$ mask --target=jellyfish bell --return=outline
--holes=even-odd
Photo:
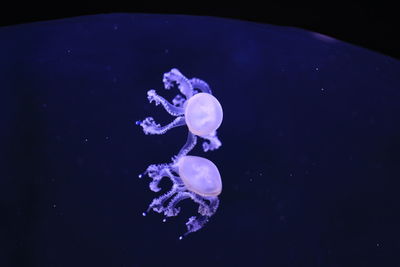
[[[196,135],[201,136],[205,136],[210,135],[216,131],[220,126],[222,122],[223,118],[223,112],[222,107],[218,100],[212,95],[207,93],[198,93],[193,96],[186,101],[184,106],[185,112],[184,111],[185,119],[186,123],[190,131]]]
[[[178,172],[183,182],[188,190],[205,197],[217,196],[221,193],[222,189],[222,183],[221,176],[217,167],[213,162],[205,158],[200,157],[196,156],[183,156],[177,161]]]

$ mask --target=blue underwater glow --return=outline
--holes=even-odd
[[[400,136],[400,62],[392,58],[324,36],[300,29],[206,17],[124,14],[108,14],[26,24],[0,28],[0,167],[0,266],[219,266],[398,266],[400,208],[399,188]],[[190,154],[207,158],[217,164],[223,178],[223,193],[218,197],[222,203],[205,228],[182,241],[176,239],[188,217],[198,212],[198,205],[190,201],[180,202],[181,214],[163,223],[140,215],[145,205],[155,194],[145,187],[146,180],[136,180],[137,171],[145,170],[150,163],[165,162],[182,147],[188,133],[187,127],[177,127],[161,136],[145,135],[133,121],[153,115],[162,126],[171,123],[171,116],[161,108],[146,103],[145,89],[162,88],[161,74],[177,66],[188,77],[199,77],[207,81],[222,104],[225,116],[218,133],[224,143],[221,149],[205,153],[200,144],[194,147]],[[160,182],[160,194],[173,185],[167,178]],[[162,90],[163,97],[173,100],[178,91]]]

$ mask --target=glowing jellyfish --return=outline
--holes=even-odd
[[[159,183],[163,177],[168,177],[173,183],[171,190],[152,201],[144,215],[151,210],[163,214],[167,217],[179,215],[180,209],[177,205],[180,201],[190,198],[199,205],[198,211],[199,215],[190,217],[186,224],[187,230],[184,236],[200,229],[207,223],[209,219],[216,211],[219,204],[219,200],[217,196],[222,192],[222,183],[220,174],[217,167],[209,160],[201,157],[193,156],[183,156],[178,160],[169,164],[150,165],[145,172],[152,180],[150,183],[150,189],[155,192],[160,192]]]
[[[222,190],[222,182],[218,168],[210,160],[200,157],[187,155],[197,143],[197,136],[206,140],[203,144],[203,151],[213,150],[220,147],[221,143],[217,136],[216,131],[222,123],[223,115],[222,107],[217,99],[213,96],[207,83],[199,79],[195,78],[189,80],[176,69],[173,69],[169,72],[164,74],[163,80],[165,89],[169,89],[176,83],[181,93],[172,100],[172,104],[157,94],[154,89],[147,92],[150,103],[155,101],[156,105],[162,104],[166,111],[177,118],[169,124],[165,126],[158,125],[151,116],[136,123],[143,128],[144,134],[163,134],[174,127],[188,125],[188,137],[185,144],[176,156],[172,157],[172,163],[150,165],[145,172],[152,180],[150,184],[150,189],[155,192],[160,191],[159,184],[162,178],[167,177],[173,182],[171,190],[159,197],[154,199],[149,206],[147,212],[151,210],[163,214],[167,217],[176,216],[180,210],[177,205],[180,201],[190,198],[199,205],[198,211],[199,215],[190,217],[186,224],[187,228],[185,235],[201,229],[218,208],[219,202],[218,196]],[[139,178],[144,176],[139,174]]]
[[[177,84],[181,94],[176,95],[171,104],[167,100],[160,96],[153,90],[149,90],[147,93],[150,103],[154,101],[156,105],[162,104],[162,105],[168,113],[176,117],[172,122],[165,126],[156,123],[152,117],[148,117],[141,121],[137,121],[137,124],[141,126],[145,134],[163,134],[175,127],[187,125],[189,130],[186,144],[176,156],[179,157],[187,154],[196,144],[198,136],[206,140],[203,144],[203,150],[206,151],[218,149],[222,143],[218,138],[216,131],[222,123],[223,115],[222,107],[217,99],[213,96],[210,88],[207,83],[197,78],[187,79],[178,69],[173,69],[169,72],[164,74],[163,81],[165,89],[171,89],[174,83]]]

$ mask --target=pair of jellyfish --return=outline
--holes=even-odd
[[[178,69],[173,69],[163,75],[164,88],[169,90],[176,84],[180,92],[175,96],[171,103],[153,90],[147,91],[147,97],[150,103],[161,104],[168,113],[176,117],[172,122],[164,126],[158,125],[152,117],[148,117],[136,123],[142,127],[145,134],[163,134],[173,128],[186,125],[188,129],[187,141],[176,156],[172,156],[172,163],[156,164],[150,165],[143,174],[138,175],[141,179],[145,174],[151,178],[150,189],[155,192],[160,191],[159,183],[165,176],[171,180],[172,186],[168,192],[157,198],[153,199],[144,215],[151,210],[159,213],[163,213],[165,217],[177,216],[181,210],[176,204],[185,199],[191,199],[199,205],[197,216],[190,217],[186,224],[187,231],[180,239],[190,233],[197,231],[202,228],[216,211],[219,205],[218,195],[222,192],[221,174],[215,164],[206,158],[195,156],[187,155],[196,145],[198,137],[205,139],[202,145],[205,152],[218,149],[222,144],[217,135],[216,131],[222,123],[223,115],[221,104],[212,94],[210,87],[206,82],[197,78],[187,79]]]

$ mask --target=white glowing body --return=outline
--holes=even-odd
[[[217,99],[213,95],[206,93],[199,93],[188,99],[185,103],[185,120],[188,127],[190,131],[196,135],[201,136],[206,136],[211,134],[218,129],[222,122],[223,116],[223,111],[221,105]]]
[[[187,189],[198,194],[202,196],[217,196],[221,193],[222,189],[222,185],[221,176],[218,169],[214,163],[209,160],[205,158],[194,156],[185,156],[180,158],[178,162],[178,172]]]

